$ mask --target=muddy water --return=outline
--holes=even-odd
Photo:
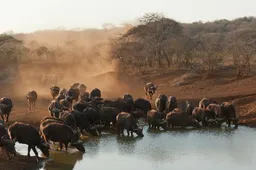
[[[144,138],[118,138],[112,134],[105,133],[99,138],[90,139],[85,141],[84,145],[86,149],[86,153],[82,155],[71,148],[68,153],[64,152],[51,151],[51,156],[52,160],[47,162],[42,170],[84,170],[82,169],[97,170],[107,169],[116,170],[135,170],[139,169],[156,170],[156,169],[167,170],[173,169],[178,170],[190,169],[205,170],[227,169],[238,170],[244,169],[249,170],[255,170],[256,164],[256,136],[256,130],[245,127],[240,127],[236,130],[223,127],[222,129],[200,130],[177,130],[165,132],[153,131],[148,131],[147,127],[144,128]],[[27,150],[26,147],[19,145],[17,150],[26,155]]]

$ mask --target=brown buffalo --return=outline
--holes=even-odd
[[[164,114],[155,110],[150,110],[147,114],[147,119],[149,127],[150,128],[158,128],[158,130],[161,126],[165,131],[167,128],[167,122],[162,120],[162,114]]]
[[[58,96],[60,91],[60,87],[56,86],[52,86],[54,87],[50,87],[52,98],[54,99]]]
[[[35,109],[36,103],[38,96],[36,91],[32,90],[31,92],[30,90],[26,96],[28,102],[29,110],[31,110]]]
[[[172,110],[174,111],[168,113],[166,116],[166,120],[168,124],[168,127],[173,126],[171,127],[176,127],[178,126],[184,128],[182,127],[192,126],[198,128],[202,127],[201,126],[198,121],[191,116],[190,116],[185,112],[180,111],[176,110]]]
[[[155,104],[157,111],[162,112],[162,113],[166,111],[167,110],[167,106],[168,98],[166,95],[160,94],[157,98],[155,102]]]
[[[116,117],[116,127],[118,135],[122,134],[124,137],[124,132],[123,132],[125,128],[127,131],[127,135],[129,136],[131,131],[131,133],[132,137],[133,136],[133,132],[135,132],[139,137],[143,137],[144,136],[142,131],[144,130],[142,129],[140,129],[137,124],[137,120],[129,113],[125,112],[123,112],[119,113]]]
[[[144,90],[146,95],[146,98],[152,100],[152,98],[156,91],[158,87],[158,86],[153,84],[152,82],[150,82],[146,83],[146,85],[144,86]]]

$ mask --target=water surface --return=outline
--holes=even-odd
[[[52,161],[47,162],[42,170],[81,170],[85,169],[92,170],[121,170],[135,170],[139,169],[156,170],[156,169],[167,170],[173,169],[178,170],[190,169],[205,170],[227,169],[238,170],[244,169],[249,170],[255,170],[256,166],[256,138],[256,130],[251,128],[241,126],[237,129],[232,129],[223,127],[222,129],[210,129],[196,130],[192,129],[188,130],[176,130],[161,132],[154,130],[149,131],[147,127],[144,130],[144,138],[135,138],[127,137],[119,138],[114,135],[109,133],[105,133],[99,138],[88,139],[84,144],[86,151],[83,155],[75,150],[70,148],[69,153],[53,151],[51,154]],[[19,145],[17,150],[23,153],[21,154],[26,154],[27,150],[26,147]]]

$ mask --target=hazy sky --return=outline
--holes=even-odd
[[[60,27],[63,27],[67,29],[78,28],[100,28],[105,23],[110,23],[119,24],[126,21],[133,21],[147,12],[163,12],[166,16],[181,22],[206,21],[210,21],[223,18],[230,19],[246,16],[256,16],[256,0],[0,0],[0,33],[6,31],[12,30],[15,32],[30,32],[45,29],[52,29]]]

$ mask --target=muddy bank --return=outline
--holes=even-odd
[[[43,167],[43,161],[47,160],[45,158],[41,158],[41,162],[39,163],[37,163],[36,158],[34,156],[29,159],[25,156],[21,155],[16,155],[14,158],[12,155],[11,160],[7,160],[6,157],[6,156],[1,150],[0,155],[0,164],[1,170],[35,170],[39,169]]]

